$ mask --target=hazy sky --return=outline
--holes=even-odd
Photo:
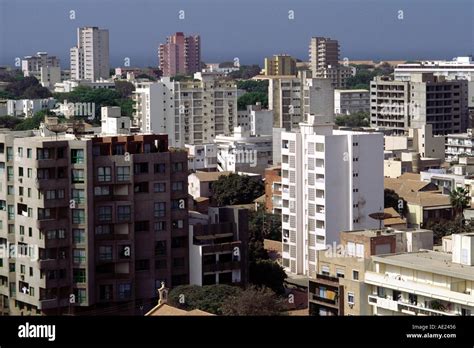
[[[263,64],[263,57],[278,53],[287,53],[304,60],[308,60],[308,44],[311,36],[327,36],[339,40],[341,47],[341,58],[355,59],[414,59],[431,58],[450,59],[455,56],[474,54],[474,0],[0,0],[0,65],[13,65],[15,58],[33,54],[38,51],[46,51],[61,58],[62,68],[69,68],[69,48],[75,45],[77,26],[96,26],[109,29],[111,66],[123,65],[124,57],[129,57],[133,66],[157,65],[157,46],[170,34],[177,31],[200,34],[202,42],[202,59],[207,62],[218,62],[239,57],[241,64],[256,63]],[[75,10],[76,20],[69,19],[69,10]],[[185,19],[178,19],[179,10],[184,10]],[[294,20],[288,18],[289,10],[294,11]],[[398,19],[399,10],[403,10],[403,20]]]

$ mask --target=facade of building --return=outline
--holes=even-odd
[[[450,61],[423,61],[419,62],[398,64],[394,71],[394,75],[397,80],[403,80],[410,81],[412,73],[432,73],[438,76],[443,76],[451,80],[462,79],[471,80],[474,75],[474,62],[471,57],[457,57]]]
[[[304,116],[308,113],[315,114],[334,115],[334,90],[329,79],[319,78],[309,78],[307,72],[300,72],[298,77],[275,77],[269,79],[269,94],[268,98],[269,104],[269,109],[273,111],[274,116],[273,127],[278,128],[283,128],[288,131],[299,128],[299,123],[305,121]]]
[[[169,152],[166,135],[143,135],[87,138],[79,139],[63,137],[17,136],[11,132],[0,135],[0,207],[0,238],[2,246],[13,245],[24,251],[10,259],[4,258],[0,270],[1,281],[0,291],[11,315],[86,314],[109,307],[113,313],[132,313],[139,303],[146,303],[155,297],[155,292],[163,280],[172,287],[189,282],[188,248],[187,173],[187,156],[185,152]]]
[[[248,242],[248,213],[247,209],[228,207],[209,208],[208,215],[190,211],[189,238],[190,268],[190,284],[202,286],[215,284],[244,285],[248,283],[248,260],[246,246]]]
[[[376,230],[362,230],[344,231],[340,233],[340,244],[335,243],[325,250],[318,251],[318,272],[315,277],[309,279],[309,307],[310,315],[320,316],[349,315],[372,315],[372,308],[367,300],[371,292],[371,286],[365,283],[365,273],[372,270],[371,257],[375,255],[388,254],[400,252],[416,252],[422,249],[432,250],[433,246],[433,232],[429,230],[387,229],[378,229]]]
[[[474,234],[452,234],[452,249],[448,252],[424,250],[416,252],[373,256],[372,260],[374,264],[373,269],[365,273],[365,282],[370,286],[368,301],[372,308],[372,315],[385,315],[460,316],[472,315],[474,311],[474,260],[473,256]]]
[[[272,162],[272,137],[269,135],[251,136],[249,131],[245,131],[240,127],[235,127],[232,135],[217,135],[214,141],[217,147],[217,169],[220,171],[241,172],[252,173],[263,175],[266,169]]]
[[[297,72],[296,65],[296,59],[288,55],[275,55],[269,58],[265,58],[264,67],[265,72],[264,75],[268,76],[272,76],[291,75],[296,76]]]
[[[355,74],[355,72],[353,68],[339,64],[339,44],[337,40],[321,37],[312,37],[309,46],[309,54],[310,66],[313,78],[323,78],[330,79],[334,88],[345,88],[347,79]]]
[[[271,135],[273,126],[273,111],[271,110],[263,109],[261,104],[262,103],[258,102],[254,105],[247,105],[247,109],[238,111],[237,123],[237,127],[241,127],[245,130],[249,130],[251,135],[255,136],[258,135]]]
[[[199,35],[195,35],[185,36],[181,31],[167,37],[167,42],[164,44],[160,44],[158,52],[159,54],[159,66],[164,76],[189,75],[201,71],[201,43]]]
[[[71,78],[74,80],[84,80],[95,81],[101,79],[108,79],[110,74],[109,59],[109,31],[106,29],[100,29],[97,27],[83,27],[77,29],[77,45],[70,49],[70,60]]]
[[[217,148],[216,144],[189,145],[187,143],[185,146],[188,151],[188,170],[197,171],[217,171]]]
[[[231,174],[231,172],[205,172],[197,171],[197,172],[190,174],[188,178],[188,193],[195,199],[202,197],[208,198],[212,197],[212,183],[218,180],[220,176],[223,176]]]
[[[168,78],[163,78],[161,82],[137,82],[134,94],[135,108],[133,124],[144,132],[165,133],[169,134],[171,146],[182,147],[186,144],[194,145],[212,143],[215,137],[220,134],[231,134],[234,126],[237,122],[237,88],[235,82],[219,79],[212,75],[205,75],[199,74],[200,81],[172,81]]]
[[[281,172],[281,166],[273,166],[275,167],[270,167],[265,170],[265,208],[266,212],[281,215],[282,211],[282,195]]]
[[[286,132],[282,134],[282,191],[283,267],[291,273],[313,276],[316,274],[316,252],[325,248],[329,244],[338,239],[340,231],[364,228],[374,228],[378,223],[367,215],[383,210],[383,134],[334,130],[331,123],[332,117],[310,115],[308,123],[300,124],[300,132]]]
[[[6,105],[5,109],[6,111],[6,115],[17,117],[24,117],[26,118],[34,116],[38,112],[44,110],[53,109],[56,104],[56,100],[52,98],[45,98],[43,99],[21,99],[15,100],[11,99],[6,101]]]
[[[370,100],[369,91],[364,89],[346,90],[342,90],[336,89],[334,92],[335,101],[334,102],[334,112],[336,115],[339,114],[347,115],[354,114],[358,112],[370,112]]]
[[[121,107],[107,106],[109,107],[101,107],[101,133],[104,135],[112,135],[129,134],[130,132],[131,122],[130,117],[121,115]]]
[[[445,151],[446,157],[446,161],[450,162],[457,160],[464,155],[469,156],[474,155],[474,138],[473,133],[470,127],[465,133],[455,134],[448,134],[446,137],[446,146]]]
[[[419,128],[427,123],[433,125],[433,134],[441,134],[460,133],[466,131],[468,124],[468,86],[466,80],[446,80],[441,76],[435,76],[431,73],[417,74],[412,74],[409,81],[394,80],[384,76],[375,78],[371,83],[370,91],[371,95],[370,105],[371,111],[371,127],[378,127],[391,130],[395,134],[403,134],[408,127]]]
[[[26,56],[22,59],[21,64],[23,73],[25,77],[30,76],[35,76],[39,74],[42,67],[60,67],[60,60],[55,56],[51,56],[46,52],[39,52],[33,56]]]

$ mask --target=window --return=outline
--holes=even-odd
[[[71,195],[72,193],[72,198],[76,204],[81,204],[85,202],[85,191],[82,189],[72,189]]]
[[[85,263],[86,261],[86,253],[85,249],[73,249],[73,262],[76,263]]]
[[[23,177],[24,175],[24,171],[23,167],[18,167],[18,173],[19,177]]]
[[[167,244],[166,241],[156,241],[155,244],[155,256],[159,256],[166,255],[167,248]]]
[[[157,217],[164,217],[166,214],[166,203],[164,202],[155,202],[154,205],[154,216]]]
[[[103,235],[110,234],[111,232],[110,225],[99,225],[95,227],[95,234],[98,235]]]
[[[356,257],[363,258],[364,256],[364,245],[362,244],[357,243],[356,246]]]
[[[137,232],[148,231],[149,229],[149,221],[135,221],[134,228],[136,233]]]
[[[31,148],[27,148],[27,158],[31,159],[32,157],[32,149]]]
[[[104,261],[108,261],[112,260],[112,246],[99,246],[99,260]]]
[[[73,269],[73,279],[75,283],[85,283],[86,281],[86,270],[84,269]]]
[[[127,299],[131,297],[131,284],[129,283],[122,283],[124,284],[119,284],[119,286],[118,295],[119,299]]]
[[[72,172],[72,182],[75,183],[84,183],[84,170],[82,169],[73,169]]]
[[[180,229],[184,227],[184,220],[174,220],[172,223],[172,227],[175,229]]]
[[[50,159],[50,153],[48,148],[43,148],[45,149],[39,148],[37,150],[37,159],[40,160]],[[7,155],[8,153],[8,147],[7,149]]]
[[[352,276],[353,280],[359,280],[359,271],[355,270],[352,271]]]
[[[72,212],[72,216],[73,224],[81,224],[85,223],[85,213],[84,209],[73,209]]]
[[[330,274],[330,271],[328,266],[322,266],[321,269],[321,274],[327,276],[331,275]]]
[[[129,206],[118,206],[117,209],[118,221],[129,221],[131,218],[131,207]]]
[[[74,164],[80,164],[84,163],[84,150],[82,149],[71,149],[71,163]]]
[[[83,229],[73,229],[73,237],[74,243],[85,243],[85,230]]]
[[[164,163],[159,163],[154,165],[154,171],[155,173],[159,173],[164,174],[166,171],[166,167]]]
[[[116,168],[117,172],[117,181],[126,181],[130,180],[130,167],[126,166],[120,166]]]
[[[27,176],[28,178],[32,178],[32,168],[27,168]]]
[[[77,303],[81,304],[86,303],[86,290],[84,289],[74,289],[74,293],[77,301]]]
[[[182,181],[177,181],[179,182],[173,182],[172,185],[172,191],[183,191],[183,189],[184,185]]]
[[[105,196],[110,194],[110,190],[109,186],[96,186],[94,189],[94,195],[97,196]]]
[[[344,270],[342,269],[338,269],[337,267],[336,272],[336,277],[339,278],[344,278]]]
[[[184,168],[184,166],[183,162],[177,162],[172,164],[172,168],[173,172],[182,172]]]
[[[142,163],[135,163],[134,166],[134,174],[138,175],[140,174],[144,174],[148,173],[148,163],[146,162]]]
[[[47,208],[38,208],[38,220],[42,220],[51,219],[51,209]]]
[[[98,220],[101,221],[111,221],[112,219],[112,207],[110,206],[100,206],[98,212]]]
[[[157,232],[163,231],[166,230],[166,222],[164,221],[159,221],[154,223],[154,231]]]
[[[186,241],[187,243],[186,237],[173,237],[171,241],[171,247],[174,248],[182,248],[186,246]]]
[[[171,208],[172,210],[185,209],[185,201],[186,200],[182,199],[171,200]]]
[[[134,192],[137,193],[148,193],[149,191],[149,183],[147,182],[141,182],[139,183],[135,183],[134,188]]]
[[[347,301],[348,299],[348,304],[353,305],[355,303],[355,299],[354,294],[353,292],[348,292]]]
[[[99,290],[99,294],[100,300],[112,300],[113,298],[113,285],[109,284],[105,285],[100,285]]]
[[[135,270],[138,271],[144,271],[149,270],[150,266],[149,264],[149,260],[147,259],[143,259],[145,260],[137,260],[135,264]]]
[[[61,239],[65,239],[66,237],[66,233],[65,229],[59,229],[57,230],[58,236],[58,238]]]
[[[101,182],[106,182],[111,181],[111,167],[98,167],[98,181]]]
[[[154,183],[154,192],[157,193],[162,192],[166,192],[166,183]]]

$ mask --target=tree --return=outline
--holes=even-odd
[[[22,122],[19,118],[11,116],[0,116],[0,128],[6,128],[11,129],[15,128],[18,124]]]
[[[253,105],[259,102],[261,103],[263,108],[267,108],[268,106],[268,98],[267,94],[260,92],[249,92],[251,93],[246,93],[239,97],[238,100],[238,110],[246,110],[247,105]]]
[[[461,187],[457,187],[451,191],[449,195],[451,204],[453,207],[455,214],[456,217],[461,217],[462,219],[464,208],[468,207],[470,203],[470,198],[466,189]]]
[[[269,86],[268,80],[241,80],[237,81],[237,88],[240,89],[244,90],[247,92],[258,92],[263,93],[268,96],[268,84]]]
[[[135,89],[134,85],[131,83],[127,81],[115,81],[115,89],[121,98],[126,98],[130,97]]]
[[[408,211],[408,209],[407,202],[402,198],[393,190],[389,189],[385,189],[384,192],[384,208],[388,208],[391,207],[395,209],[401,216],[405,217]],[[400,206],[402,206],[401,210]]]
[[[5,88],[5,92],[7,93],[15,99],[22,99],[20,98],[28,99],[32,99],[47,98],[52,96],[51,92],[46,88],[41,86],[38,80],[34,77],[30,76],[26,77],[12,81]]]
[[[274,292],[267,288],[250,287],[235,296],[231,296],[224,301],[221,308],[223,315],[234,316],[276,316],[283,315],[286,308],[284,300],[276,296]]]
[[[257,65],[241,65],[238,71],[231,72],[229,75],[231,78],[238,79],[250,79],[255,76],[260,74],[261,68]]]
[[[277,214],[267,213],[264,208],[259,208],[258,211],[254,211],[250,212],[249,217],[249,229],[256,231],[262,231],[263,238],[272,240],[281,241],[282,237],[281,219],[281,215]]]
[[[283,269],[277,262],[270,260],[263,260],[261,259],[249,264],[249,282],[257,286],[264,286],[269,288],[273,291],[278,294],[283,294],[285,291],[284,284],[284,280],[288,277]]]
[[[29,130],[38,129],[40,125],[44,120],[45,116],[50,115],[54,115],[53,113],[48,110],[42,110],[38,112],[33,116],[25,119],[23,121],[15,126],[14,130],[18,131],[21,130]]]
[[[168,300],[171,305],[184,310],[188,310],[198,309],[218,315],[222,314],[221,308],[224,301],[228,298],[238,296],[242,290],[238,287],[221,284],[214,285],[207,285],[203,286],[193,285],[184,285],[178,286],[171,290],[168,297]]]
[[[365,112],[357,112],[357,113],[349,115],[340,115],[336,116],[336,123],[338,126],[355,127],[367,127],[370,125],[369,118],[369,113]]]
[[[452,220],[431,221],[427,224],[426,228],[433,231],[434,243],[436,245],[440,245],[443,237],[453,234],[474,232],[474,224],[470,221],[464,224],[461,215]]]
[[[261,196],[264,192],[264,187],[262,181],[253,179],[246,175],[240,175],[232,173],[233,174],[220,176],[218,180],[212,183],[213,199],[218,206],[244,204],[252,203],[254,199]]]

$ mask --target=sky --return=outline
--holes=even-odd
[[[0,0],[0,65],[13,65],[16,57],[21,57],[43,51],[59,57],[63,68],[69,68],[69,49],[75,45],[77,27],[92,26],[109,29],[111,66],[122,66],[126,58],[130,59],[130,66],[157,66],[157,46],[165,41],[167,36],[177,31],[202,35],[202,60],[206,62],[231,61],[238,57],[241,64],[258,64],[262,66],[264,57],[280,53],[286,53],[303,60],[308,60],[308,46],[311,36],[324,36],[339,40],[341,48],[341,59],[356,60],[368,59],[381,60],[448,59],[455,57],[474,54],[474,0]],[[179,19],[180,11],[184,11],[184,19]],[[74,11],[75,18],[71,20],[70,11]]]

